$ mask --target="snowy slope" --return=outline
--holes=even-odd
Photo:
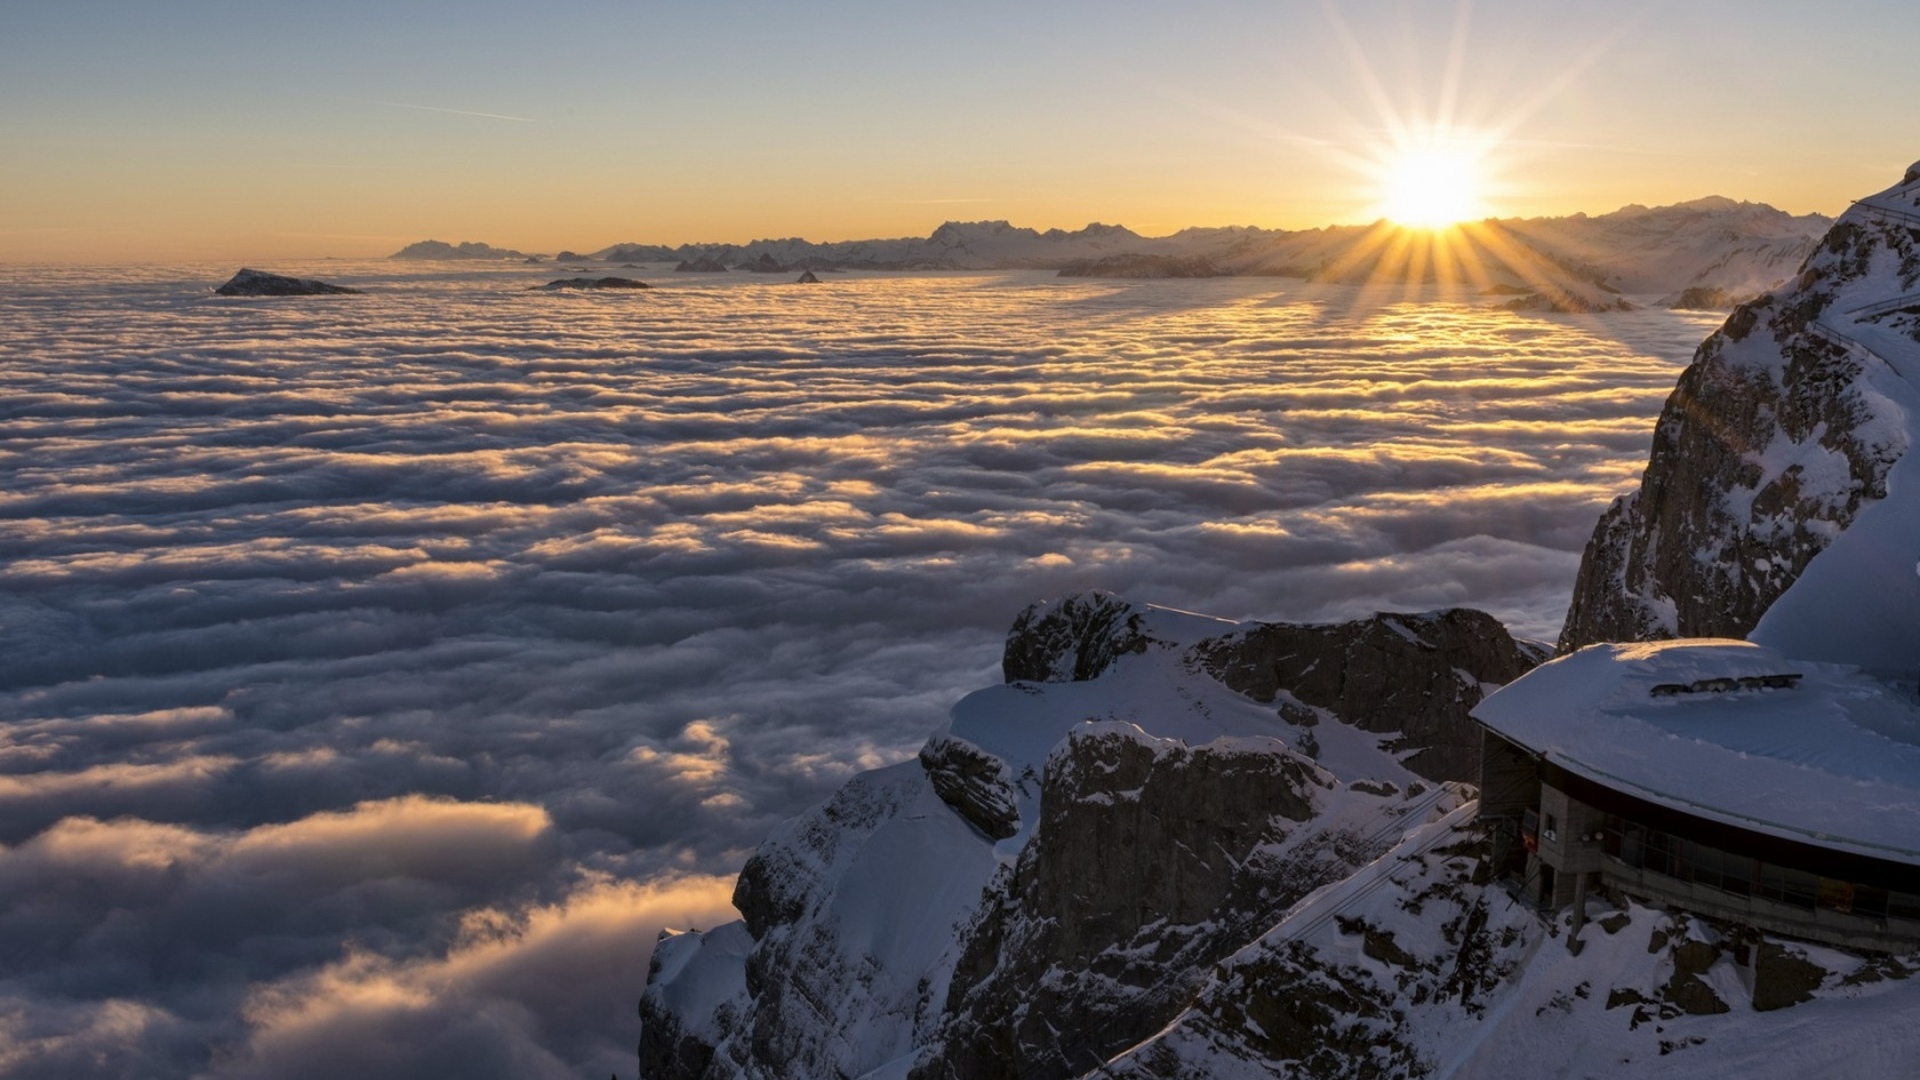
[[[1920,1062],[1920,980],[1912,979],[1914,958],[1869,960],[1832,950],[1736,934],[1685,915],[1591,901],[1578,955],[1565,947],[1570,930],[1566,912],[1545,922],[1500,890],[1482,884],[1468,807],[1413,833],[1373,864],[1286,911],[1269,930],[1217,967],[1181,1015],[1152,1037],[1116,1056],[1097,1075],[1128,1078],[1421,1077],[1468,1080],[1682,1077],[1710,1080],[1791,1080],[1811,1076],[1882,1080],[1911,1077]]]
[[[1009,674],[1023,663],[1070,681],[1015,681],[968,695],[917,760],[861,775],[826,803],[775,830],[742,872],[734,898],[743,921],[663,940],[643,1003],[642,1061],[651,1076],[807,1077],[935,1065],[982,1052],[977,1036],[1051,970],[1060,1013],[1120,1016],[1109,1040],[1131,1041],[1159,1026],[1178,1003],[1148,993],[1162,966],[1126,958],[1160,954],[1197,967],[1239,945],[1241,923],[1273,902],[1283,905],[1372,858],[1426,815],[1460,802],[1458,793],[1409,771],[1390,729],[1378,734],[1299,701],[1283,686],[1255,701],[1205,672],[1223,641],[1254,640],[1249,663],[1261,656],[1260,624],[1237,624],[1097,596],[1065,598],[1023,615],[1009,643]],[[1401,615],[1384,635],[1411,670],[1416,656],[1459,653],[1461,628],[1481,622]],[[1506,644],[1493,671],[1466,671],[1448,705],[1461,722],[1486,689],[1538,659],[1485,621]],[[1081,925],[1063,942],[1046,910],[1070,914]],[[1337,657],[1355,631],[1318,627]],[[1190,852],[1176,875],[1153,872],[1176,851]],[[1113,861],[1123,851],[1144,862],[1136,867]],[[1103,902],[1072,899],[1090,888]]]
[[[1906,453],[1886,472],[1885,497],[1864,507],[1849,525],[1806,569],[1757,624],[1752,638],[1793,656],[1850,663],[1906,678],[1920,666],[1920,460]],[[1840,349],[1860,365],[1859,381],[1875,408],[1873,438],[1889,446],[1911,447],[1920,441],[1920,246],[1914,230],[1920,223],[1920,167],[1918,163],[1897,186],[1857,204],[1842,217],[1827,247],[1843,246],[1851,262],[1831,276],[1830,298],[1808,326],[1827,346]]]

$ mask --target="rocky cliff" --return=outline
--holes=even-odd
[[[927,1076],[1072,1075],[1088,1057],[1136,1043],[1171,1018],[1186,999],[1164,985],[1168,971],[1182,972],[1181,988],[1295,901],[1374,859],[1408,829],[1458,803],[1462,795],[1417,770],[1460,773],[1468,711],[1488,689],[1530,668],[1544,650],[1515,642],[1495,620],[1472,611],[1388,616],[1339,625],[1236,624],[1088,593],[1034,606],[1019,616],[1007,641],[1004,685],[968,696],[915,760],[859,776],[826,803],[779,828],[745,866],[734,895],[741,923],[661,941],[642,1008],[644,1075],[666,1077],[855,1077],[893,1062]],[[1051,1033],[1097,1018],[1100,1033],[1068,1044]]]
[[[1725,1080],[1843,1074],[1889,1080],[1920,1057],[1920,986],[1913,959],[1868,960],[1661,911],[1591,901],[1577,954],[1567,913],[1544,918],[1490,883],[1469,786],[1419,777],[1400,738],[1361,728],[1352,718],[1448,713],[1417,686],[1368,697],[1372,675],[1460,663],[1456,685],[1479,687],[1536,656],[1475,612],[1383,616],[1333,627],[1233,624],[1092,594],[1036,605],[1017,620],[1006,650],[1007,683],[966,697],[916,760],[867,773],[770,836],[740,875],[733,924],[662,936],[642,1001],[641,1075],[655,1080],[842,1077],[878,1080],[1029,1080],[1066,1078],[1664,1076]]]
[[[1888,472],[1909,446],[1901,398],[1908,385],[1896,366],[1917,357],[1911,333],[1899,332],[1900,312],[1920,303],[1920,223],[1911,202],[1920,177],[1910,173],[1894,189],[1857,204],[1836,222],[1787,286],[1737,307],[1722,328],[1703,342],[1663,409],[1640,489],[1616,500],[1602,516],[1585,551],[1559,647],[1563,653],[1593,642],[1692,636],[1744,637],[1867,505],[1886,497]]]

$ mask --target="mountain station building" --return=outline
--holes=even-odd
[[[1576,935],[1589,891],[1606,891],[1803,939],[1868,951],[1903,952],[1920,946],[1920,710],[1908,696],[1850,666],[1790,661],[1772,649],[1736,640],[1695,639],[1647,643],[1594,645],[1540,667],[1484,700],[1472,713],[1482,727],[1481,820],[1492,825],[1495,868],[1530,899],[1550,909],[1574,904]]]

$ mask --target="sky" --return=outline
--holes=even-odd
[[[1888,119],[1920,86],[1905,47],[1920,36],[1920,8],[1897,2],[1632,4],[1361,2],[860,2],[679,4],[580,0],[559,7],[475,0],[290,5],[186,0],[34,4],[0,5],[0,261],[148,261],[384,255],[415,239],[478,240],[534,251],[791,236],[830,240],[925,234],[943,220],[1003,219],[1039,228],[1115,221],[1149,234],[1224,223],[1296,228],[1375,219],[1386,162],[1419,140],[1470,144],[1483,154],[1481,211],[1504,216],[1594,212],[1717,194],[1831,215],[1916,156],[1907,129]]]

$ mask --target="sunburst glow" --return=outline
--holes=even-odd
[[[1401,225],[1424,228],[1443,228],[1482,215],[1481,181],[1475,159],[1468,154],[1443,148],[1422,148],[1402,152],[1388,164],[1382,187],[1381,209],[1385,216]]]

